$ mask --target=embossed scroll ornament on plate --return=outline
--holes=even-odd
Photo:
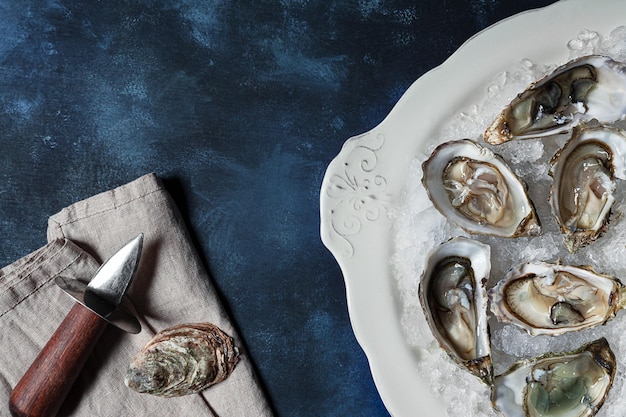
[[[387,185],[387,180],[380,172],[378,153],[386,142],[383,134],[370,132],[364,135],[356,137],[347,142],[346,146],[354,146],[351,150],[347,151],[341,164],[337,166],[336,172],[331,175],[329,185],[325,191],[330,200],[331,238],[340,246],[343,253],[351,257],[354,253],[354,246],[349,237],[359,234],[365,223],[378,220],[384,212],[389,202],[389,195],[386,191]]]

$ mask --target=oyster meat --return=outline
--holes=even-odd
[[[580,126],[575,128],[572,137],[562,149],[557,152],[551,161],[551,174],[554,180],[550,191],[550,201],[552,212],[563,234],[565,245],[572,254],[582,247],[594,241],[606,230],[616,187],[615,178],[626,179],[626,132],[620,129],[603,126]]]
[[[551,74],[531,85],[506,106],[484,133],[484,140],[491,144],[498,144],[513,139],[520,139],[540,137],[571,130],[578,123],[595,119],[602,123],[611,123],[621,119],[626,115],[626,65],[604,56],[590,55],[572,61],[558,68]]]
[[[579,267],[541,263],[526,263],[512,269],[488,293],[492,312],[499,321],[514,324],[533,335],[559,335],[567,332],[580,330],[602,324],[613,317],[623,306],[624,287],[618,279],[594,272],[591,267]]]
[[[227,378],[233,371],[238,361],[238,350],[234,345],[233,339],[212,323],[196,323],[175,326],[164,330],[155,335],[135,357],[129,367],[124,381],[127,386],[135,391],[165,397],[173,397],[197,393]]]
[[[431,252],[419,285],[419,299],[432,333],[441,346],[452,359],[488,384],[492,381],[492,368],[489,332],[487,321],[487,297],[485,287],[490,271],[490,247],[467,238],[457,237],[444,243]]]
[[[503,237],[514,237],[539,234],[541,228],[533,205],[527,195],[525,184],[515,175],[500,156],[468,139],[464,139],[445,143],[438,146],[423,164],[423,184],[434,206],[448,219],[470,233],[493,235]]]
[[[590,417],[595,415],[604,403],[614,379],[616,368],[616,359],[606,339],[601,338],[586,345],[574,352],[555,355],[549,354],[530,360],[518,362],[503,374],[495,377],[492,393],[493,406],[507,417]]]

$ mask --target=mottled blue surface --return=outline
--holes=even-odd
[[[243,337],[278,416],[388,416],[376,390],[364,355],[353,336],[347,312],[344,283],[339,268],[319,239],[319,189],[326,166],[347,138],[375,127],[415,79],[442,62],[472,34],[497,21],[520,11],[549,4],[552,0],[506,1],[394,0],[324,1],[302,0],[210,1],[0,1],[0,266],[10,263],[45,244],[47,217],[72,203],[154,171],[162,177],[183,212],[209,270]]]

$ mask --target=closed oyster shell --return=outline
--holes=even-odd
[[[238,350],[234,345],[233,339],[212,323],[195,323],[175,326],[164,330],[155,335],[143,349],[139,351],[129,366],[124,382],[130,388],[141,393],[147,393],[164,397],[174,397],[196,393],[224,380],[232,373],[238,361]]]

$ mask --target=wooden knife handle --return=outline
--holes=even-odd
[[[76,303],[22,378],[12,391],[10,399],[10,412],[15,417],[51,417],[55,416],[106,326],[108,322],[79,303]]]

